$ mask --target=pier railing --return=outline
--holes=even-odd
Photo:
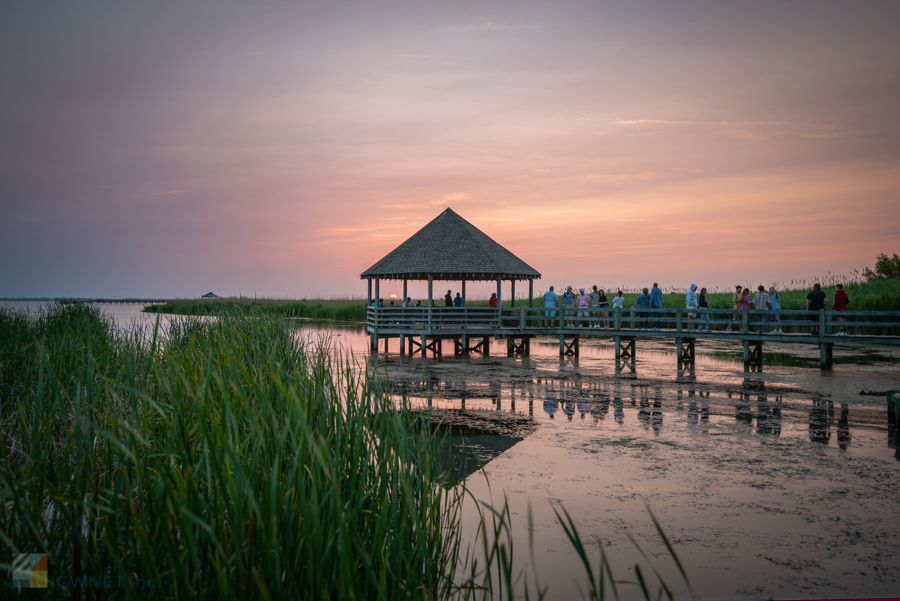
[[[367,327],[369,331],[387,334],[411,332],[439,335],[474,331],[501,335],[520,332],[532,334],[553,333],[626,334],[659,329],[668,333],[690,335],[704,332],[701,328],[709,328],[710,333],[721,333],[727,328],[747,334],[761,333],[772,327],[802,328],[819,327],[819,337],[832,336],[842,327],[856,334],[894,339],[900,335],[900,311],[845,311],[821,310],[813,312],[801,310],[764,311],[721,309],[654,308],[596,309],[525,307],[411,307],[370,307],[367,312]]]

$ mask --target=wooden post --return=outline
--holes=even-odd
[[[820,361],[822,369],[826,369],[833,366],[833,343],[820,342]]]
[[[622,310],[617,308],[614,313],[615,323],[615,331],[620,331],[621,323],[621,314]],[[617,339],[618,341],[618,336]]]
[[[682,330],[682,308],[678,307],[680,308],[676,308],[676,331],[681,334]]]
[[[898,391],[890,390],[886,392],[887,399],[888,421],[889,443],[899,447],[897,438],[900,438],[898,434],[898,426],[900,426],[900,405],[898,397]]]
[[[826,322],[825,315],[825,310],[820,308],[819,313],[819,336],[820,342],[824,340],[825,336],[825,326]]]
[[[516,283],[515,279],[511,279],[511,307],[515,307],[515,283]]]
[[[749,366],[750,357],[749,350],[749,341],[744,339],[743,344],[743,358],[744,366],[747,367]],[[746,308],[744,311],[745,322],[746,324]]]
[[[430,273],[428,276],[428,302],[427,325],[427,330],[428,334],[431,334],[432,328],[432,316],[433,294],[433,277]]]
[[[367,277],[367,307],[371,305],[372,299],[372,282],[371,277]]]
[[[380,309],[379,305],[380,295],[380,278],[376,276],[375,281],[375,300],[374,315],[375,321],[373,335],[372,346],[374,351],[377,352],[378,348],[378,329],[380,318]]]
[[[562,357],[565,355],[565,339],[564,334],[560,334],[559,337],[559,356]]]
[[[501,287],[502,279],[498,277],[497,282],[497,292],[496,290],[497,298],[497,305],[498,311],[500,310],[501,306]]]
[[[680,338],[676,338],[676,342],[677,364],[680,369],[683,365],[683,339],[679,337]],[[680,308],[677,315],[678,321],[678,327],[680,330]]]
[[[533,307],[533,277],[529,277],[529,292],[528,305],[529,307]]]
[[[524,306],[520,308],[520,330],[525,330],[526,326],[526,309]]]
[[[748,328],[749,314],[748,309],[742,309],[742,333],[746,336],[749,332]],[[746,365],[747,358],[745,354],[745,363]],[[746,349],[746,343],[745,346]]]
[[[403,282],[403,295],[401,301],[401,305],[406,302],[406,300],[408,296],[408,291],[407,285],[408,281],[404,277]]]
[[[461,284],[462,288],[461,293],[463,304],[464,307],[467,306],[466,299],[466,281],[467,280],[463,279]]]
[[[406,339],[404,334],[401,334],[399,338],[400,354],[403,355],[405,354],[405,345]]]

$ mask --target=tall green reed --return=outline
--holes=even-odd
[[[453,519],[460,496],[439,486],[441,473],[432,459],[435,436],[415,426],[407,412],[398,412],[388,393],[322,348],[306,348],[286,320],[239,314],[202,324],[195,321],[175,322],[156,350],[144,339],[119,335],[89,306],[55,307],[24,324],[18,316],[6,314],[0,324],[0,340],[29,341],[23,353],[5,352],[17,342],[3,346],[4,425],[0,439],[0,539],[8,552],[48,553],[54,599],[78,596],[79,591],[66,586],[85,578],[124,577],[122,588],[90,588],[92,598],[137,597],[148,592],[127,586],[131,575],[158,587],[153,596],[207,599],[231,598],[274,599],[321,597],[341,599],[446,597],[451,589],[457,545]],[[43,327],[47,323],[70,324],[81,319],[81,327]]]

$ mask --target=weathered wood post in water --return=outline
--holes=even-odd
[[[895,447],[895,456],[900,461],[900,391],[890,390],[886,392],[887,399],[888,421],[888,440],[889,446]]]
[[[827,369],[833,366],[833,343],[825,342],[826,334],[826,313],[825,309],[819,309],[819,332],[818,332],[820,352],[820,363],[821,369]]]

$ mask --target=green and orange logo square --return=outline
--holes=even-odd
[[[47,588],[47,581],[48,565],[47,554],[29,554],[16,554],[13,558],[12,566],[13,570],[12,574],[13,586],[20,588]]]

